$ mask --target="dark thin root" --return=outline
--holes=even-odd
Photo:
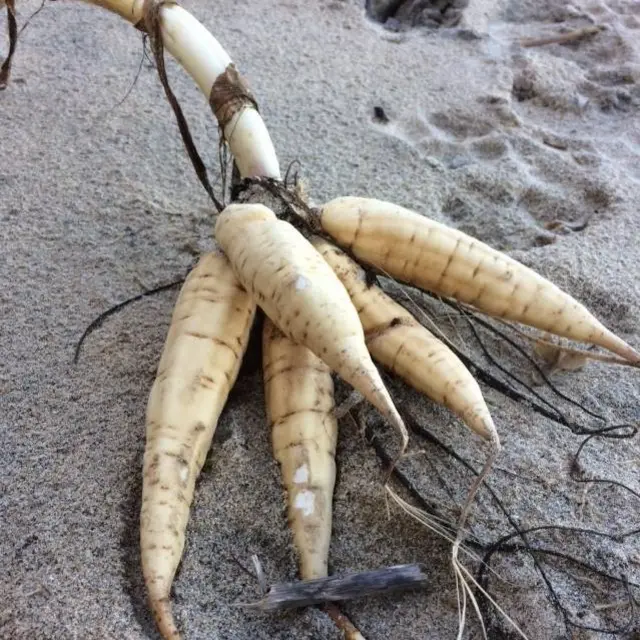
[[[560,604],[551,586],[547,585],[558,604],[557,608],[561,615],[567,628],[571,627],[615,635],[623,634],[630,630],[635,618],[635,601],[631,592],[631,587],[639,588],[640,584],[629,582],[626,576],[617,577],[601,570],[577,558],[553,549],[525,546],[518,544],[505,544],[519,533],[513,533],[503,537],[488,547],[483,558],[476,576],[479,586],[488,593],[489,571],[491,558],[495,552],[507,553],[517,553],[526,550],[535,560],[536,555],[556,557],[578,566],[582,569],[593,573],[605,579],[624,585],[631,610],[629,620],[624,626],[607,629],[584,625],[572,619],[567,609]],[[524,533],[530,533],[542,530],[556,531],[560,530],[572,533],[582,533],[615,541],[619,541],[619,536],[593,530],[573,527],[566,527],[555,525],[545,525],[526,530]],[[478,596],[481,597],[481,591],[478,589]],[[484,609],[486,615],[489,609]],[[484,598],[480,601],[484,603]]]
[[[427,292],[421,292],[442,302],[448,306],[459,311],[468,324],[474,336],[487,359],[497,368],[510,378],[514,380],[542,402],[548,409],[518,391],[506,382],[497,378],[464,353],[451,341],[447,339],[447,344],[474,375],[478,379],[500,393],[519,403],[526,403],[537,413],[557,423],[567,427],[576,435],[583,435],[607,437],[618,439],[632,438],[635,434],[635,430],[622,434],[606,435],[622,428],[633,429],[632,425],[618,425],[614,427],[608,426],[596,429],[570,421],[566,418],[559,408],[549,402],[536,391],[496,361],[480,337],[473,323],[477,321],[487,328],[492,330],[517,350],[541,373],[539,365],[508,337],[491,325],[475,315],[462,308],[455,302],[435,296]],[[590,410],[575,400],[559,391],[551,382],[547,381],[550,388],[556,395],[579,408],[587,414],[599,420],[604,420],[604,417]],[[406,301],[394,294],[394,299],[406,308]],[[421,309],[423,307],[416,302]]]
[[[559,410],[534,389],[529,386],[521,379],[498,362],[491,354],[479,335],[473,323],[465,310],[459,308],[461,314],[466,321],[482,351],[489,362],[508,377],[522,386],[541,402],[555,411],[561,416],[563,422],[569,426],[568,421],[561,411]]]
[[[574,481],[582,483],[597,483],[608,484],[622,488],[629,492],[636,497],[640,499],[640,494],[628,486],[620,482],[604,478],[585,477],[579,459],[586,445],[595,437],[604,437],[612,439],[625,439],[634,437],[638,431],[638,427],[626,424],[610,426],[601,432],[592,434],[585,438],[579,447],[572,461],[570,472],[570,476]],[[608,433],[623,429],[631,430],[626,433],[620,434],[614,434]]]
[[[486,480],[482,486],[487,490],[512,527],[514,532],[491,544],[481,543],[471,538],[465,542],[468,546],[485,552],[476,575],[476,579],[480,588],[475,591],[485,618],[490,615],[490,601],[483,597],[481,588],[489,594],[488,583],[491,556],[496,552],[508,552],[513,553],[525,551],[530,555],[546,586],[549,600],[556,610],[560,612],[567,627],[581,628],[614,634],[624,633],[630,629],[634,619],[635,609],[633,598],[629,596],[629,601],[632,608],[630,622],[623,627],[608,630],[589,627],[571,619],[568,611],[562,604],[538,557],[544,555],[561,558],[597,575],[620,584],[624,584],[628,592],[631,587],[640,589],[640,584],[631,582],[624,576],[619,577],[601,570],[579,559],[555,550],[532,546],[528,538],[530,534],[543,530],[559,530],[574,534],[579,533],[604,538],[617,542],[621,542],[630,537],[640,535],[640,528],[614,534],[588,529],[555,525],[544,525],[527,529],[521,529],[508,512],[489,483]],[[415,433],[435,444],[473,473],[479,474],[470,464],[418,423],[409,412],[403,412],[403,418],[408,427]],[[396,468],[394,474],[421,505],[429,506],[409,480],[404,482]],[[518,536],[523,543],[507,545],[508,541]],[[431,512],[435,511],[431,508],[427,508]],[[625,436],[611,436],[620,438]]]
[[[640,588],[640,583],[634,583],[602,571],[581,560],[560,552],[550,549],[535,547],[524,547],[518,543],[506,544],[510,540],[520,535],[519,531],[505,535],[491,544],[484,546],[485,552],[482,566],[479,573],[485,573],[489,565],[489,561],[492,555],[497,552],[515,552],[524,551],[550,555],[566,559],[603,577],[618,582],[626,582],[629,586]],[[534,533],[540,531],[562,531],[573,534],[585,534],[610,540],[619,543],[630,537],[640,534],[640,530],[627,532],[620,534],[613,534],[586,528],[557,525],[540,525],[523,531],[521,533]]]
[[[290,189],[289,182],[290,173],[294,165],[301,169],[301,164],[298,159],[294,159],[294,160],[290,162],[287,168],[284,178],[283,182],[285,189]],[[298,173],[297,169],[293,175],[293,186],[295,187],[298,183]]]
[[[450,522],[450,518],[443,514],[435,504],[430,502],[421,495],[411,480],[396,466],[393,470],[393,475],[399,482],[406,489],[419,505],[421,509],[438,520],[441,524],[442,528],[447,530],[451,537],[455,537],[456,531],[454,524],[444,524]],[[384,469],[390,469],[393,463],[393,460],[377,437],[374,432],[374,423],[370,422],[365,424],[365,437],[368,443],[372,446]]]
[[[33,18],[39,14],[45,7],[47,0],[42,0],[40,7],[33,12],[27,19],[23,25],[18,32],[19,37],[27,27]]]
[[[624,576],[618,577],[601,570],[582,560],[573,556],[551,549],[533,547],[529,549],[530,552],[542,554],[560,558],[576,565],[582,568],[592,572],[603,578],[620,583],[624,583],[635,588],[640,588],[640,583],[629,582]],[[588,530],[587,532],[592,535],[599,535],[613,540],[613,536],[601,533],[594,530]],[[553,527],[557,529],[562,527]]]
[[[447,344],[451,349],[475,377],[486,384],[491,388],[514,401],[518,403],[526,403],[537,413],[555,422],[568,427],[572,426],[559,410],[552,405],[550,405],[553,412],[536,403],[504,381],[497,378],[488,370],[484,368],[467,355],[450,340],[446,340]],[[411,312],[406,306],[406,301],[396,294],[392,294],[393,299]],[[447,301],[431,296],[446,303]],[[458,309],[457,305],[451,304]]]
[[[630,588],[640,588],[640,584],[629,582],[626,576],[616,576],[560,551],[532,546],[531,534],[541,530],[560,530],[575,534],[580,533],[619,542],[631,536],[639,535],[640,531],[637,527],[621,533],[612,534],[586,529],[548,525],[526,529],[521,529],[506,509],[489,483],[485,481],[478,490],[486,489],[514,531],[496,542],[489,544],[471,538],[465,541],[467,546],[485,553],[476,575],[478,586],[475,593],[483,617],[489,622],[488,629],[492,628],[498,634],[497,619],[494,617],[488,585],[491,559],[495,552],[513,553],[524,552],[528,553],[545,585],[547,598],[555,610],[561,615],[568,633],[572,627],[615,635],[625,633],[633,627],[637,609]],[[624,585],[631,610],[629,620],[626,624],[613,628],[598,628],[580,624],[562,603],[543,564],[544,556],[553,557],[572,563],[584,571],[593,573],[607,580]],[[587,434],[587,438],[581,444],[575,457],[571,475],[574,480],[584,482],[604,482],[622,487],[638,498],[638,493],[621,483],[604,479],[580,478],[579,457],[587,443],[594,437],[611,438],[618,440],[634,437],[638,430],[636,426],[627,424],[605,426],[597,430],[570,423],[560,411],[508,371],[502,368],[489,353],[473,324],[478,318],[465,313],[465,318],[489,361],[541,400],[545,406],[539,405],[513,388],[509,384],[495,378],[491,372],[482,368],[448,341],[451,347],[476,377],[498,391],[520,402],[526,402],[538,413],[568,427],[576,434]],[[477,477],[479,472],[470,464],[449,447],[441,442],[418,422],[409,411],[401,411],[405,423],[411,431],[439,447]],[[393,472],[394,477],[404,486],[412,497],[427,513],[438,514],[437,509],[423,498],[409,479],[397,467]],[[605,419],[563,394],[549,384],[553,392],[562,399],[576,406],[589,415],[600,420]],[[379,458],[386,467],[391,459],[380,442],[368,436]],[[530,361],[537,369],[537,363],[533,362],[518,346],[500,332],[495,332]],[[507,544],[508,540],[518,537],[522,542],[515,544]],[[490,632],[488,637],[496,637]],[[450,306],[459,307],[451,302]]]
[[[218,154],[219,166],[222,184],[221,188],[222,194],[222,204],[224,208],[226,204],[227,182],[228,178],[229,156],[227,143],[223,135],[219,135]],[[235,162],[234,160],[233,166],[235,166]]]
[[[0,91],[6,88],[10,79],[12,60],[17,46],[18,34],[14,0],[6,0],[7,19],[7,23],[9,39],[9,50],[6,58],[0,67]]]
[[[159,13],[165,0],[144,0],[144,21],[156,63],[157,71],[167,99],[174,113],[182,139],[197,176],[205,190],[213,202],[219,213],[224,207],[216,197],[208,177],[207,169],[195,145],[184,115],[176,97],[169,84],[166,72],[164,58],[164,48],[162,39]]]
[[[290,191],[281,183],[271,180],[262,181],[264,188],[281,201],[285,206],[287,210],[294,220],[303,221],[308,227],[310,224],[309,208],[306,203],[301,200],[294,192]],[[299,221],[297,226],[301,226]]]
[[[614,439],[628,439],[635,436],[637,429],[631,425],[626,424],[610,426],[605,426],[601,428],[595,429],[576,424],[568,421],[557,408],[513,374],[500,365],[490,354],[479,336],[470,319],[466,315],[465,317],[473,333],[486,356],[495,366],[507,375],[518,382],[545,404],[557,412],[562,419],[561,423],[568,427],[573,434],[580,435],[588,435],[587,440],[596,436]],[[605,420],[604,417],[589,410],[581,404],[565,395],[556,389],[550,382],[549,385],[557,395],[578,407],[587,414],[600,420]],[[612,433],[621,429],[626,429],[631,430],[625,433]],[[524,352],[523,355],[537,367],[537,364],[530,359]],[[514,344],[512,345],[519,350],[518,345]],[[504,336],[505,340],[509,341],[508,337]]]
[[[627,537],[635,536],[640,534],[640,528],[636,528],[622,533],[615,537],[616,542],[620,542],[624,541]]]
[[[514,531],[492,543],[483,543],[472,536],[465,540],[466,546],[485,553],[476,572],[477,585],[475,594],[482,616],[488,622],[489,637],[498,637],[497,619],[493,614],[489,582],[492,556],[496,553],[528,553],[544,583],[549,601],[562,618],[568,633],[573,628],[617,635],[626,633],[633,628],[637,609],[631,588],[640,588],[640,584],[629,581],[625,575],[617,576],[602,570],[580,559],[556,550],[532,545],[530,535],[540,531],[563,531],[573,535],[579,534],[598,537],[620,543],[630,537],[640,535],[640,529],[636,528],[612,534],[590,529],[555,525],[544,525],[522,530],[504,506],[489,482],[485,481],[478,489],[486,489]],[[557,558],[573,564],[604,579],[623,585],[627,593],[628,605],[631,609],[628,622],[621,626],[610,628],[598,628],[580,624],[562,603],[554,588],[552,581],[547,575],[542,562],[545,556]],[[440,448],[476,476],[480,473],[452,449],[443,443],[419,423],[409,411],[400,411],[405,423],[411,431]],[[425,499],[401,470],[395,467],[393,474],[422,509],[440,520],[444,520],[436,507]],[[636,428],[630,425],[615,425],[590,435],[582,444],[576,456],[579,456],[587,442],[596,436],[623,439],[635,434]],[[386,469],[393,462],[391,457],[373,433],[373,424],[365,424],[365,435]],[[514,538],[520,538],[522,542],[508,544]],[[619,433],[623,428],[630,429],[630,433]],[[453,528],[449,524],[449,531],[453,533]]]
[[[85,340],[97,329],[103,324],[106,319],[130,304],[152,295],[174,288],[180,285],[184,282],[184,278],[172,282],[144,292],[115,305],[101,314],[88,325],[76,345],[74,353],[73,363],[77,364],[82,346]]]
[[[315,222],[315,217],[311,208],[294,192],[286,188],[283,182],[272,178],[262,177],[253,177],[249,178],[245,178],[239,188],[240,193],[252,187],[263,189],[283,203],[287,213],[281,217],[287,221],[307,236],[319,233],[324,236]]]
[[[128,98],[131,94],[141,74],[145,58],[147,58],[146,47],[146,41],[148,37],[145,33],[143,36],[143,50],[139,65],[135,75],[130,85],[122,98],[107,111],[104,115],[106,117],[121,106]]]
[[[142,31],[143,35],[143,50],[145,61],[146,59],[152,69],[156,69],[155,61],[153,57],[153,53],[151,49],[149,37],[146,31]]]
[[[526,359],[534,368],[541,377],[544,382],[551,390],[557,396],[579,408],[586,413],[599,420],[605,420],[604,416],[593,411],[587,408],[579,402],[561,392],[552,382],[544,371],[532,357],[526,353],[524,349],[508,336],[493,325],[482,318],[477,314],[464,310],[465,314],[472,315],[475,321],[485,328],[497,335],[505,341]]]
[[[452,449],[443,443],[419,423],[410,412],[406,411],[401,413],[406,425],[416,434],[431,442],[443,450],[477,477],[481,473]],[[523,541],[523,548],[527,550],[531,547],[526,535],[526,531],[521,529],[503,504],[489,482],[485,481],[480,487],[488,492],[515,532]],[[549,592],[550,600],[555,608],[560,609],[561,605],[549,579],[539,561],[532,554],[532,559]],[[488,610],[489,603],[483,599],[478,599],[485,611],[485,615]],[[469,539],[466,544],[482,549],[485,545],[480,545]],[[478,580],[481,585],[488,592],[482,583]]]
[[[242,189],[242,178],[238,166],[234,160],[232,167],[231,184],[230,192],[231,190],[231,202],[235,201]]]

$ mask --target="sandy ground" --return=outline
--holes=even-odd
[[[141,36],[119,18],[78,2],[55,2],[35,18],[20,40],[11,86],[0,95],[1,345],[0,637],[10,639],[156,638],[140,579],[137,534],[145,405],[177,292],[167,292],[128,307],[91,336],[76,367],[71,362],[75,342],[95,315],[129,296],[181,276],[198,252],[211,245],[211,208],[191,169],[153,69],[146,62],[133,90],[122,103],[140,65]],[[348,194],[376,196],[406,205],[473,234],[534,267],[580,299],[621,336],[639,348],[640,276],[640,3],[629,0],[562,2],[472,0],[458,29],[391,31],[369,21],[359,0],[224,1],[186,4],[220,39],[252,84],[283,164],[298,159],[315,201]],[[332,624],[316,609],[268,617],[233,605],[257,598],[257,582],[241,568],[257,553],[271,582],[293,579],[297,571],[285,520],[277,467],[271,459],[259,370],[242,376],[229,402],[197,489],[184,560],[175,587],[176,616],[188,639],[338,638]],[[345,608],[368,638],[456,638],[458,618],[448,544],[384,501],[380,463],[356,426],[346,419],[341,422],[331,570],[342,573],[413,561],[425,562],[431,581],[426,590],[351,603]],[[581,459],[583,475],[620,481],[637,493],[610,483],[577,483],[569,477],[571,460],[584,437],[483,386],[505,447],[490,483],[520,527],[556,524],[618,533],[637,528],[640,452],[637,440],[591,440]],[[604,633],[568,629],[528,554],[502,554],[494,565],[506,582],[491,580],[492,593],[531,639],[612,638]],[[637,638],[640,620],[627,604],[625,588],[576,565],[538,554],[570,620],[596,629],[628,624],[624,638]],[[557,376],[558,387],[615,423],[640,420],[640,376],[629,368],[592,363],[577,373]],[[531,534],[530,544],[568,553],[611,574],[640,584],[640,547],[637,534],[618,541],[556,530]],[[442,450],[414,436],[411,451],[425,450],[401,465],[420,491],[452,518],[472,478]],[[394,383],[394,392],[439,439],[479,467],[485,453],[479,441],[446,413]],[[171,80],[215,176],[218,134],[204,102],[187,77],[170,64]],[[474,509],[472,531],[485,546],[514,531],[485,492]],[[522,48],[517,42],[595,23],[608,29],[575,44]],[[499,344],[490,343],[503,362],[531,382],[532,369]],[[482,364],[480,346],[443,318],[442,325]],[[509,626],[492,617],[491,638],[514,638]],[[547,222],[587,220],[586,229],[546,228]],[[568,416],[593,427],[602,424],[562,404]],[[471,612],[465,637],[480,638],[480,628]],[[398,440],[380,426],[380,439],[391,452]],[[21,23],[38,5],[18,2]],[[389,122],[374,121],[374,107],[382,107]]]

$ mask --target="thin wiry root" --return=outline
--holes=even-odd
[[[468,583],[472,583],[487,599],[524,640],[529,640],[528,636],[523,632],[517,624],[491,596],[483,589],[470,572],[458,558],[459,552],[462,551],[474,560],[481,562],[481,558],[470,549],[463,544],[463,537],[460,532],[455,539],[449,534],[448,530],[438,523],[435,518],[422,510],[404,501],[388,484],[385,488],[388,494],[396,504],[412,518],[440,537],[452,543],[452,559],[459,609],[459,629],[458,638],[462,637],[466,620],[467,596],[471,601],[483,630],[483,637],[487,638],[485,627],[476,598]],[[500,580],[507,583],[493,568],[487,566],[488,570]]]
[[[481,472],[477,477],[471,487],[461,511],[456,528],[457,532],[455,539],[438,523],[431,517],[419,509],[410,505],[403,500],[387,485],[386,490],[393,500],[409,515],[435,533],[452,543],[451,560],[455,581],[458,606],[458,640],[462,640],[466,623],[468,600],[474,609],[482,631],[483,639],[488,640],[487,632],[479,605],[469,583],[473,583],[523,638],[528,640],[526,635],[517,625],[477,582],[470,572],[462,563],[459,558],[461,548],[469,555],[475,556],[470,550],[464,547],[463,542],[466,532],[465,526],[474,500],[483,482],[489,474],[500,451],[500,444],[496,435],[489,443],[490,452]]]

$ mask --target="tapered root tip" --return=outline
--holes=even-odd
[[[497,444],[498,448],[500,445],[499,437],[494,423],[490,415],[487,412],[485,407],[480,415],[476,414],[470,417],[465,419],[465,416],[461,416],[463,420],[471,429],[485,440]]]
[[[150,605],[160,634],[164,640],[181,640],[181,635],[176,626],[173,615],[170,599],[166,597],[159,599],[154,599],[150,600]]]
[[[392,425],[394,427],[399,431],[402,439],[402,445],[401,450],[396,460],[400,460],[405,453],[409,442],[409,435],[403,420],[394,405],[390,403],[390,407],[389,405],[379,409]]]
[[[623,340],[611,332],[606,332],[598,343],[603,347],[632,363],[640,366],[640,353],[637,351]]]

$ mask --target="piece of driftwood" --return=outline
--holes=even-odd
[[[276,584],[271,586],[267,594],[259,601],[248,605],[248,606],[270,612],[332,602],[354,599],[386,592],[423,586],[428,582],[420,564],[405,564],[370,571],[339,576],[333,576],[311,580]]]

